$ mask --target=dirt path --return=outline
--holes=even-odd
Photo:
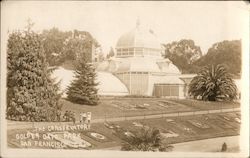
[[[218,152],[221,150],[222,144],[225,142],[227,145],[228,150],[240,148],[239,147],[239,140],[240,136],[232,136],[228,137],[223,137],[207,139],[194,141],[187,142],[174,144],[173,143],[174,149],[173,151],[180,152]],[[235,152],[237,152],[236,150]]]
[[[92,123],[101,123],[106,121],[111,122],[122,121],[129,120],[133,120],[148,119],[153,118],[170,117],[187,116],[196,115],[207,114],[218,113],[233,112],[240,111],[240,108],[232,108],[230,109],[212,110],[195,111],[189,112],[180,112],[165,114],[155,114],[142,116],[138,116],[122,117],[106,118],[102,119],[98,119],[92,120]]]
[[[222,145],[224,142],[226,143],[228,148],[228,152],[239,152],[239,140],[240,136],[231,136],[227,137],[223,137],[206,139],[194,141],[192,141],[181,143],[172,144],[174,147],[172,152],[220,152]],[[97,149],[100,150],[120,150],[121,146],[114,146],[116,147],[112,147],[101,149]]]
[[[229,109],[213,110],[196,111],[190,112],[180,112],[165,114],[156,114],[141,116],[120,117],[109,118],[95,119],[90,121],[93,123],[102,123],[106,121],[111,122],[121,121],[132,120],[137,120],[154,118],[169,117],[187,116],[196,115],[207,114],[218,113],[233,112],[240,111],[240,108],[233,108]],[[71,122],[25,122],[9,121],[8,119],[7,124],[7,128],[8,130],[13,129],[23,129],[28,128],[45,126],[52,125],[57,125],[74,124]]]

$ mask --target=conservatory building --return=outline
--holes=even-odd
[[[110,77],[119,79],[119,84],[116,83],[109,85],[111,90],[112,89],[123,87],[123,92],[119,92],[119,94],[130,95],[140,95],[162,97],[168,97],[183,98],[185,94],[184,92],[185,88],[185,83],[180,78],[181,74],[177,67],[173,65],[171,61],[162,57],[163,50],[162,46],[157,39],[156,35],[150,30],[143,28],[138,22],[136,27],[132,30],[122,35],[118,40],[116,46],[116,55],[113,57],[98,64],[97,68],[98,74],[103,73],[108,73]],[[101,79],[99,84],[103,85]],[[105,94],[109,94],[109,92],[105,92]]]

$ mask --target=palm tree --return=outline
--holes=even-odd
[[[151,128],[143,126],[140,130],[136,131],[134,134],[129,136],[124,139],[125,141],[123,142],[121,150],[126,151],[168,151],[172,149],[172,146],[170,145],[164,145],[162,142],[162,138],[158,129]]]
[[[233,80],[230,75],[226,70],[224,66],[221,65],[213,66],[205,67],[198,73],[198,75],[193,78],[189,86],[189,94],[195,98],[196,98],[200,96],[203,100],[207,101],[226,100],[232,100],[236,98],[237,96],[237,88]]]

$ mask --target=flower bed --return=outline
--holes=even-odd
[[[85,133],[82,133],[82,134],[87,136],[96,141],[104,143],[104,142],[108,142],[113,141],[111,139],[104,135],[96,132],[94,131],[89,131]]]

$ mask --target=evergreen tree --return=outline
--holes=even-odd
[[[70,101],[81,104],[96,105],[98,104],[98,100],[99,100],[97,93],[98,91],[99,90],[95,87],[99,84],[95,82],[96,75],[95,70],[91,63],[87,63],[85,58],[80,58],[82,59],[79,59],[76,65],[75,72],[75,80],[73,80],[68,88],[67,92],[68,98]]]
[[[11,33],[9,36],[7,48],[7,70],[8,68],[7,77],[7,119],[23,121],[55,121],[60,119],[60,110],[61,106],[59,103],[60,95],[58,92],[59,87],[50,76],[52,71],[52,70],[48,68],[48,65],[46,61],[41,39],[39,35],[30,30],[30,26],[26,31],[19,31]]]
[[[108,60],[109,58],[114,56],[115,55],[113,47],[110,47],[110,50],[106,57],[107,57]]]

